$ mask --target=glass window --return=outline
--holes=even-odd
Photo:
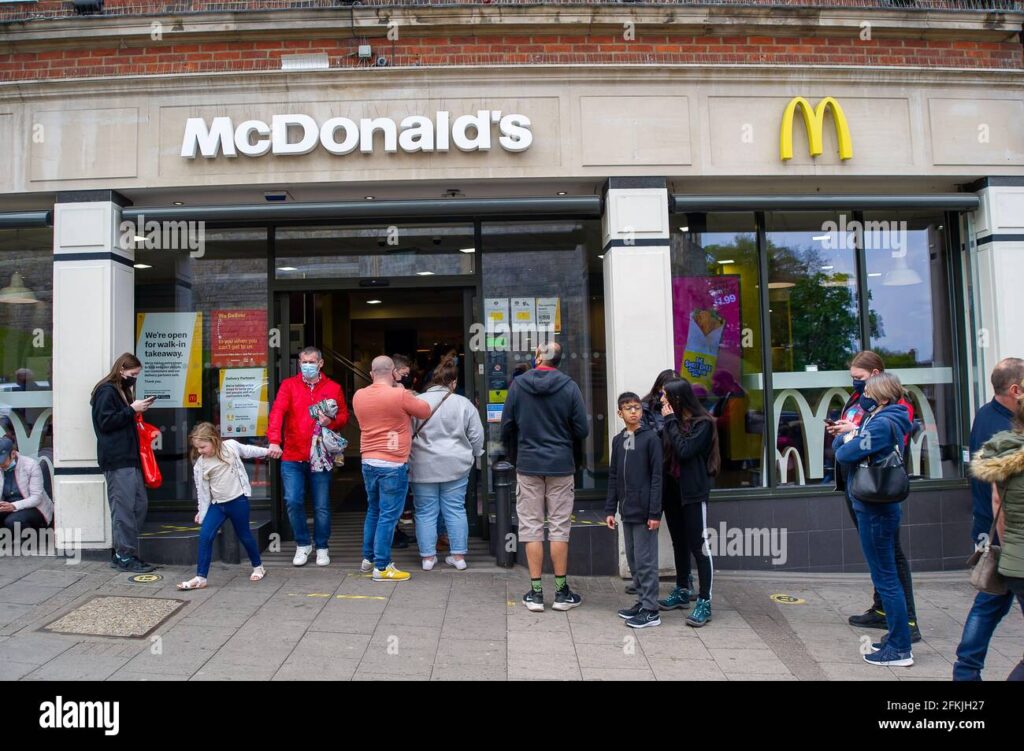
[[[954,364],[952,318],[949,306],[949,275],[945,221],[942,212],[915,211],[911,212],[866,212],[863,217],[863,234],[872,325],[870,348],[882,357],[887,369],[899,376],[914,410],[915,431],[908,454],[910,474],[932,479],[959,477],[958,440],[959,422],[953,373]]]
[[[156,454],[163,477],[162,487],[148,492],[151,501],[180,501],[194,497],[187,434],[196,423],[207,420],[219,426],[222,437],[266,446],[268,325],[267,320],[267,230],[204,230],[203,252],[136,249],[135,297],[138,338],[136,352],[146,366],[137,389],[165,392],[170,406],[155,406],[147,412],[147,421],[163,430]],[[199,344],[191,343],[197,368],[182,384],[173,385],[171,371],[156,382],[146,379],[147,371],[154,373],[163,355],[144,357],[146,341],[161,342],[184,335],[201,337]],[[246,461],[255,501],[269,499],[269,469],[266,460]],[[188,399],[195,394],[194,406]]]
[[[487,404],[496,407],[488,412],[498,415],[510,382],[529,367],[537,342],[553,338],[564,348],[560,369],[578,383],[589,412],[590,434],[584,446],[584,460],[577,480],[579,489],[605,490],[609,452],[606,418],[607,390],[605,370],[604,301],[600,259],[601,245],[600,223],[596,221],[483,224],[482,285]],[[500,454],[499,422],[488,422],[488,452],[491,459]]]
[[[275,278],[280,280],[340,278],[410,277],[440,275],[472,275],[474,271],[474,233],[472,225],[438,225],[434,226],[380,225],[360,227],[327,227],[278,229],[275,238]]]
[[[677,215],[672,218],[673,230],[671,252],[673,315],[675,354],[674,368],[693,385],[717,422],[723,467],[715,487],[730,488],[767,485],[767,480],[762,471],[764,431],[763,367],[758,279],[759,271],[755,222],[751,213]],[[649,380],[652,384],[657,374],[652,373]]]
[[[53,245],[52,228],[0,230],[0,426],[3,435],[12,439],[20,452],[40,459],[49,472],[43,472],[47,491],[51,491],[53,447],[52,404],[52,321]]]

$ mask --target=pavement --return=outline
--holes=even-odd
[[[402,583],[375,583],[365,575],[335,564],[325,568],[274,566],[260,583],[248,582],[249,566],[214,563],[207,590],[178,593],[173,584],[193,576],[193,568],[162,567],[159,582],[134,583],[102,562],[84,561],[68,566],[63,558],[9,557],[0,562],[0,679],[9,680],[534,680],[950,680],[955,650],[973,594],[965,573],[919,573],[914,578],[923,641],[914,646],[915,665],[909,668],[876,667],[862,662],[861,637],[877,640],[883,632],[849,627],[846,616],[865,610],[871,589],[866,575],[723,572],[715,576],[712,622],[700,630],[684,625],[685,610],[662,613],[662,626],[635,631],[626,628],[614,611],[631,604],[618,577],[570,577],[570,585],[584,596],[584,605],[567,613],[552,610],[553,582],[545,576],[546,611],[529,613],[519,601],[530,584],[525,568],[456,571],[442,565]],[[985,678],[1003,681],[1024,650],[1024,619],[1015,607],[992,639]],[[95,633],[125,633],[137,636],[100,636]],[[142,598],[137,602],[96,598]],[[54,622],[62,632],[43,630]],[[664,594],[672,582],[661,581]]]

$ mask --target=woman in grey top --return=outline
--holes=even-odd
[[[456,393],[458,369],[453,360],[447,358],[436,368],[428,389],[418,397],[430,404],[433,411],[426,420],[414,419],[412,427],[414,435],[409,462],[409,476],[414,498],[416,536],[424,570],[430,571],[436,563],[437,523],[440,508],[450,540],[450,554],[445,558],[446,563],[460,570],[466,569],[465,555],[468,550],[468,523],[465,507],[466,489],[475,458],[483,454],[484,430],[477,410],[468,399]]]

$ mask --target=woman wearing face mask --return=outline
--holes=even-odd
[[[99,468],[104,472],[111,515],[111,526],[113,545],[111,566],[121,571],[140,573],[153,571],[155,567],[139,558],[139,533],[146,517],[148,502],[141,466],[139,437],[136,425],[136,414],[146,412],[155,401],[155,397],[135,399],[135,384],[142,367],[141,362],[131,353],[123,353],[114,363],[109,373],[95,385],[91,395],[92,419],[97,441],[97,457]]]
[[[882,357],[871,351],[861,351],[851,361],[849,372],[853,382],[853,393],[843,408],[840,420],[825,427],[833,437],[854,433],[863,422],[868,410],[864,405],[873,403],[864,395],[866,380],[886,371]],[[910,567],[897,534],[895,541],[896,566],[905,596],[912,641],[920,641],[921,635],[917,620]],[[848,617],[849,623],[855,626],[870,628],[887,628],[887,622],[880,595],[876,589],[873,593],[873,603],[864,613]],[[847,468],[836,460],[836,488],[845,487]],[[914,408],[902,393],[896,403],[905,408],[909,422],[913,426]],[[847,495],[848,512],[856,528],[859,519],[850,500]],[[909,441],[909,431],[904,439],[904,451]]]
[[[887,633],[879,642],[872,644],[872,653],[864,655],[865,661],[874,665],[903,667],[913,665],[907,597],[901,582],[896,556],[896,548],[900,530],[901,506],[899,502],[884,503],[863,501],[854,496],[849,481],[843,487],[855,513],[861,544],[875,589],[880,595]],[[833,444],[837,462],[845,466],[844,479],[849,479],[857,465],[866,460],[871,464],[890,455],[895,447],[902,450],[911,427],[906,407],[901,404],[903,390],[898,377],[887,373],[880,373],[867,379],[860,404],[866,414],[857,431],[837,436]]]

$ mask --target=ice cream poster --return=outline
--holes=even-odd
[[[714,374],[721,369],[727,370],[734,379],[739,379],[741,333],[740,318],[740,277],[733,275],[701,277],[681,277],[672,279],[674,326],[674,347],[678,373],[695,386],[702,386],[707,393],[711,394]]]

